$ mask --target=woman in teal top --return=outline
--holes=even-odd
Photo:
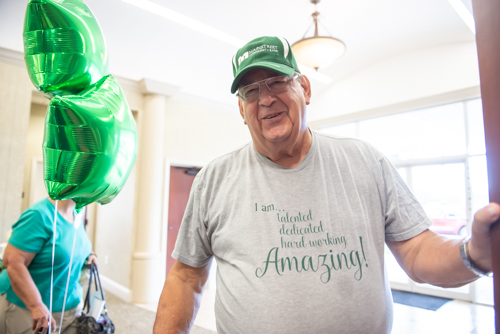
[[[38,333],[41,329],[44,334],[48,329],[48,321],[52,321],[51,328],[55,329],[55,320],[49,316],[53,236],[54,200],[44,199],[27,209],[13,226],[13,230],[4,254],[3,263],[6,268],[0,276],[0,333],[5,325],[5,333]],[[58,210],[54,264],[52,311],[56,314],[62,311],[74,235],[73,214],[75,204],[72,200],[58,201]],[[81,312],[82,292],[82,287],[79,282],[82,268],[85,263],[96,262],[98,258],[91,252],[92,246],[86,234],[83,224],[78,227],[65,309],[66,310],[63,323],[63,333],[72,333],[71,328],[64,328]]]

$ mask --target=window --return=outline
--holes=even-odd
[[[434,223],[430,229],[457,239],[469,234],[474,212],[488,204],[488,188],[481,98],[466,101],[444,105],[322,128],[320,132],[341,136],[358,138],[371,144],[389,158],[420,202],[427,214]],[[452,289],[442,293],[429,293],[461,299],[460,295],[466,294],[462,299],[473,300],[480,303],[493,304],[492,281],[486,278],[478,281],[472,291],[468,286],[458,289]],[[409,290],[422,292],[421,285],[414,284],[397,265],[390,252],[386,252],[386,262],[391,283],[407,285]],[[459,294],[449,295],[449,291]]]

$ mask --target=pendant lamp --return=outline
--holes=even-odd
[[[320,14],[317,9],[312,13],[314,28],[315,26],[314,36],[305,38],[310,28],[310,26],[301,40],[294,43],[291,47],[297,61],[305,66],[318,70],[318,68],[325,68],[329,66],[344,54],[346,48],[344,43],[338,39],[328,36],[319,36],[318,31],[318,18]],[[315,6],[321,0],[310,0]]]

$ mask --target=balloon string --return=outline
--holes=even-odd
[[[79,224],[77,224],[76,219],[77,219],[81,218],[79,216],[75,216],[73,224],[74,224],[75,230],[74,238],[73,242],[71,255],[70,260],[66,286],[65,293],[63,301],[63,305],[61,315],[59,329],[59,334],[61,333],[61,332],[63,321],[67,294],[69,286],[71,272],[72,264],[74,253],[75,245],[76,243],[77,231]]]
[[[53,282],[54,262],[55,252],[56,238],[56,234],[57,212],[57,208],[58,202],[56,199],[55,203],[55,207],[53,223],[53,235],[52,256],[52,263],[51,272],[50,293],[50,299],[49,314],[48,329],[48,333],[51,333],[51,319],[52,315],[53,293]]]

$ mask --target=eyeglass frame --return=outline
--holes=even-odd
[[[259,99],[262,93],[261,89],[261,85],[264,83],[270,93],[275,94],[282,94],[280,93],[273,93],[269,87],[267,83],[270,80],[275,79],[280,77],[291,78],[291,79],[287,84],[288,86],[295,80],[302,77],[301,73],[297,72],[294,72],[294,74],[290,76],[284,75],[276,76],[251,83],[242,87],[238,88],[238,92],[235,95],[241,100],[247,103],[247,99],[241,95],[240,94],[240,90],[244,89],[246,87],[256,84],[258,84],[259,88],[259,94],[257,100]]]

